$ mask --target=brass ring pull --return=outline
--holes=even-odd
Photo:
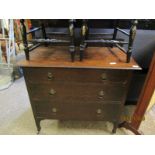
[[[102,89],[99,93],[99,98],[103,98],[104,96],[104,91]]]
[[[57,92],[53,89],[51,89],[49,93],[51,95],[57,94],[55,93]]]
[[[97,114],[101,114],[102,112],[102,110],[101,109],[97,109],[96,112]]]
[[[108,79],[107,78],[107,77],[106,73],[102,73],[101,78],[103,81]]]
[[[53,74],[50,72],[48,72],[48,76],[47,74],[48,80],[52,80],[53,78]]]
[[[127,84],[127,80],[126,79],[123,83],[123,85],[126,85]]]
[[[55,113],[57,112],[57,109],[56,108],[52,108],[52,112]]]

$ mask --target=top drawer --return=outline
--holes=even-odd
[[[86,68],[79,69],[73,68],[75,69],[67,68],[45,68],[41,67],[37,68],[30,67],[24,68],[24,75],[27,81],[27,82],[34,83],[50,83],[55,81],[59,81],[78,82],[99,82],[99,83],[104,81],[115,82],[126,82],[128,78],[130,75],[131,71],[120,70],[116,70],[96,69],[84,69]]]

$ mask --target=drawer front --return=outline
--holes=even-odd
[[[52,83],[56,81],[60,81],[77,82],[97,82],[102,83],[103,81],[120,82],[126,82],[130,74],[130,71],[118,70],[113,70],[95,69],[82,69],[58,68],[24,68],[24,75],[26,80],[31,83]]]
[[[29,90],[30,98],[35,101],[36,100],[42,100],[42,99],[49,102],[63,103],[64,101],[73,102],[77,101],[79,102],[84,101],[85,103],[94,102],[94,104],[99,102],[108,101],[119,101],[123,100],[126,93],[127,88],[127,85],[119,84],[106,83],[102,84],[94,83],[86,83],[60,82],[56,82],[52,84],[29,84]]]
[[[64,104],[57,104],[53,105],[46,103],[43,104],[39,102],[35,102],[36,111],[39,118],[40,117],[51,118],[55,119],[72,120],[112,120],[112,121],[119,120],[120,115],[121,116],[122,106],[120,103],[110,102],[112,103],[104,104],[105,105],[99,104],[96,105],[92,104],[87,104],[81,105],[68,103]]]

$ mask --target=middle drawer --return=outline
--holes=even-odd
[[[96,83],[84,83],[64,82],[55,82],[51,84],[29,84],[30,92],[30,98],[35,101],[36,100],[40,100],[45,99],[46,101],[53,102],[62,102],[66,101],[66,100],[71,102],[74,101],[80,101],[91,102],[89,101],[96,103],[96,102],[109,101],[122,101],[126,93],[126,85],[120,84],[106,83],[102,84]]]

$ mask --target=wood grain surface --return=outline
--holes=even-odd
[[[25,59],[19,62],[18,63],[19,66],[32,67],[51,67],[80,68],[98,68],[117,69],[124,69],[139,70],[141,69],[134,60],[132,57],[130,63],[126,63],[126,54],[121,51],[117,48],[94,47],[91,47],[87,48],[84,54],[84,59],[81,63],[79,60],[79,55],[77,51],[75,62],[71,62],[70,59],[70,54],[67,47],[39,47],[30,53],[30,59],[29,61],[25,60]]]

